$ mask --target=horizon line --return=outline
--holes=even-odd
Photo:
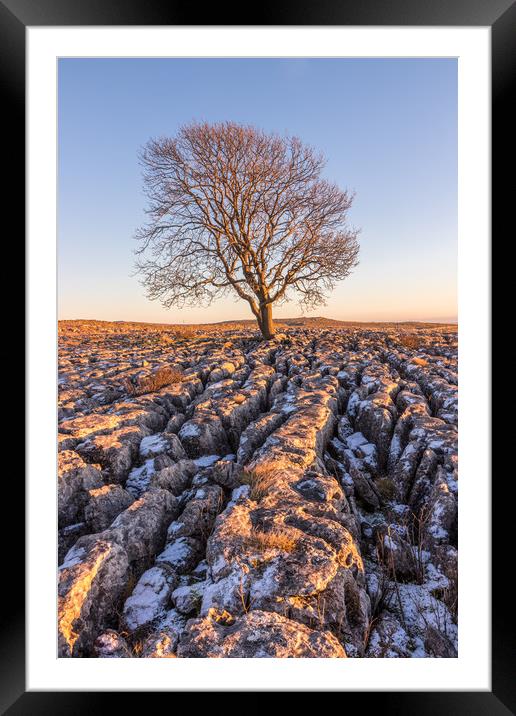
[[[370,324],[417,324],[426,323],[452,325],[458,325],[458,317],[453,319],[429,319],[377,320],[339,319],[323,316],[302,316],[300,317],[290,317],[273,319],[274,323],[290,322],[295,321],[314,321],[321,320],[332,321],[337,323]],[[74,318],[58,318],[58,323],[66,321],[71,322],[86,321],[106,323],[127,323],[147,325],[188,326],[221,325],[232,323],[256,323],[256,319],[252,318],[242,318],[228,319],[220,321],[196,322],[174,322],[143,320],[121,319]]]

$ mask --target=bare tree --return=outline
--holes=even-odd
[[[326,160],[295,137],[281,137],[250,127],[228,122],[218,124],[194,123],[181,128],[175,138],[151,139],[141,153],[145,191],[149,201],[147,212],[150,221],[136,233],[139,240],[137,267],[150,299],[159,299],[165,307],[200,304],[232,291],[248,303],[265,339],[273,337],[272,304],[289,300],[296,291],[302,304],[309,308],[324,304],[326,295],[338,280],[344,279],[357,264],[358,248],[357,231],[346,227],[346,215],[354,197],[320,177]]]

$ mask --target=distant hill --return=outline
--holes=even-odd
[[[229,320],[218,322],[198,324],[156,323],[129,321],[106,321],[94,319],[68,319],[58,321],[58,332],[90,332],[103,331],[116,333],[134,330],[156,331],[203,332],[226,330],[234,330],[240,328],[258,328],[255,319]],[[416,321],[392,322],[375,322],[345,321],[323,317],[301,317],[297,318],[283,318],[274,320],[276,327],[337,328],[394,329],[398,328],[406,330],[445,327],[450,330],[457,330],[457,323],[420,322]]]
[[[279,325],[316,327],[321,327],[325,326],[332,327],[346,327],[385,326],[430,327],[440,326],[457,325],[456,323],[429,322],[409,321],[392,322],[372,321],[347,321],[323,317],[300,317],[298,318],[284,318],[274,319],[274,324]],[[206,325],[243,324],[251,324],[255,323],[254,319],[243,319],[236,321],[224,321]]]

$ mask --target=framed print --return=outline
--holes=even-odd
[[[2,623],[2,707],[7,714],[89,712],[108,691],[342,691],[396,713],[506,714],[514,710],[514,652],[507,596],[509,485],[491,482],[491,233],[500,232],[511,189],[504,176],[514,145],[507,92],[514,73],[515,5],[507,0],[488,4],[363,4],[353,9],[326,2],[315,8],[260,8],[255,25],[241,25],[211,11],[196,25],[186,9],[136,3],[90,7],[75,3],[1,1],[3,90],[8,124],[9,215],[27,218],[27,460],[25,496],[21,482],[13,485],[13,506],[26,505],[26,566],[22,568],[19,547],[6,549],[13,600]]]

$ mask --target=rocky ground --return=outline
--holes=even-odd
[[[453,657],[457,655],[457,335],[455,326],[285,326],[271,342],[261,342],[252,325],[177,331],[165,326],[65,321],[59,331],[58,484],[59,568],[59,655],[65,657]]]

